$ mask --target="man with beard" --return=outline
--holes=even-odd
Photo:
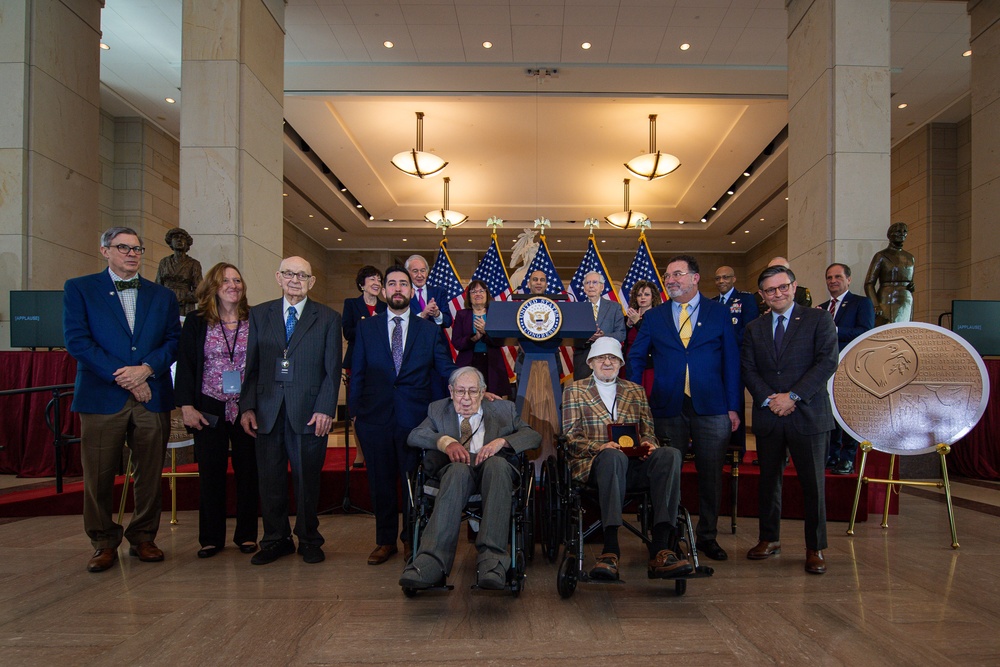
[[[376,521],[376,547],[369,556],[368,564],[381,565],[397,552],[398,506],[398,483],[406,487],[406,477],[417,464],[417,452],[406,444],[408,435],[425,417],[432,398],[432,383],[439,378],[446,380],[455,368],[438,327],[432,321],[415,315],[410,306],[413,289],[409,272],[403,266],[393,265],[386,270],[383,291],[388,310],[358,323],[354,351],[349,409],[366,460],[372,505]],[[409,530],[408,497],[404,495],[403,528],[401,534],[405,559],[409,560],[412,543]]]

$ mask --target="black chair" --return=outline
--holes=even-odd
[[[506,589],[516,598],[525,588],[527,562],[533,559],[535,547],[534,526],[535,517],[534,506],[534,467],[523,452],[515,455],[519,478],[515,485],[511,501],[509,546],[510,562],[507,571]],[[439,479],[429,474],[428,467],[425,463],[428,452],[422,451],[420,464],[408,480],[408,491],[411,503],[411,525],[413,529],[413,554],[418,553],[421,536],[434,509],[434,502],[439,486]],[[478,524],[482,519],[482,497],[477,493],[470,497],[463,511],[463,520],[468,521],[474,530],[478,530]],[[445,583],[439,586],[423,590],[453,590],[453,585]],[[418,591],[404,586],[403,593],[408,597],[414,597]],[[473,589],[479,588],[475,583]]]
[[[561,437],[557,445],[557,455],[544,461],[538,490],[541,515],[541,550],[546,559],[554,563],[558,557],[557,590],[563,599],[573,596],[578,583],[596,582],[583,567],[585,539],[602,526],[599,517],[584,528],[584,498],[590,498],[597,505],[596,487],[574,481],[571,476],[567,456],[567,442]],[[688,579],[713,576],[714,568],[700,565],[694,537],[694,528],[687,510],[681,505],[677,522],[679,535],[674,551],[689,559],[693,568],[691,573],[673,579],[676,596],[685,595]],[[626,492],[624,511],[635,514],[637,526],[623,519],[623,526],[649,546],[651,542],[652,506],[649,491]],[[612,582],[600,579],[599,583],[625,583],[619,579]]]

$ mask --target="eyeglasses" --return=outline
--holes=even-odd
[[[620,364],[621,360],[616,356],[612,354],[605,354],[591,358],[603,364],[606,363],[616,363]]]
[[[142,246],[130,246],[126,244],[117,244],[113,246],[109,245],[104,247],[111,248],[115,248],[120,254],[125,255],[132,253],[139,255],[143,255],[146,249]]]
[[[301,271],[295,272],[288,270],[282,270],[278,272],[281,276],[288,280],[295,278],[297,278],[301,281],[306,281],[313,276]]]
[[[671,278],[675,280],[678,280],[683,277],[689,275],[690,272],[682,271],[676,271],[672,273],[666,273],[664,277],[667,278]]]
[[[762,290],[765,295],[769,297],[773,297],[779,290],[783,294],[788,293],[792,283],[786,283],[773,287],[767,288]]]
[[[482,390],[478,388],[454,388],[454,386],[451,390],[453,394],[457,397],[464,397],[475,398],[479,396],[482,392]]]
[[[728,275],[719,275],[715,277],[715,281],[727,281],[734,278],[735,277],[732,273]]]
[[[485,295],[486,293],[485,289],[479,288],[475,288],[477,289],[470,290],[469,294],[471,295],[474,294],[478,294]]]
[[[591,286],[604,284],[599,280],[588,280],[583,283],[586,286]]]

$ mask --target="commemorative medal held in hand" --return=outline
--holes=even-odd
[[[839,366],[828,383],[835,416],[842,428],[859,441],[870,441],[875,449],[892,454],[920,454],[934,451],[938,444],[952,444],[970,431],[985,411],[989,390],[988,376],[982,359],[969,343],[949,330],[925,323],[899,323],[879,327],[860,336],[841,352]]]

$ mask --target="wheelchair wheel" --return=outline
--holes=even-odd
[[[407,587],[402,587],[402,591],[407,598],[414,598],[417,593],[416,589],[411,588]]]
[[[510,590],[513,597],[517,598],[524,589],[526,581],[525,570],[525,560],[522,554],[518,554],[515,559],[515,566],[511,577],[510,586]]]
[[[679,597],[684,595],[686,591],[687,583],[687,579],[675,579],[675,594]]]
[[[541,473],[539,500],[541,511],[541,549],[546,560],[552,563],[556,560],[562,540],[564,531],[563,509],[561,504],[557,463],[554,457],[549,457],[544,463]]]
[[[574,594],[578,580],[578,561],[575,555],[565,552],[557,573],[557,590],[561,598],[566,599],[570,598]]]
[[[535,551],[535,506],[536,500],[534,490],[533,470],[529,467],[530,480],[526,483],[532,486],[526,491],[527,497],[521,521],[521,530],[520,534],[525,561],[530,562],[533,560]]]

